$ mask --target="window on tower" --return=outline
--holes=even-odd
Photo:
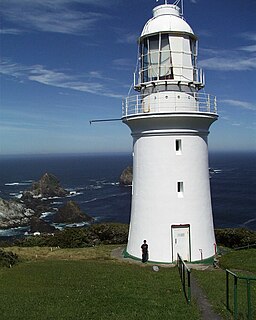
[[[182,150],[182,143],[181,139],[176,139],[175,142],[175,146],[176,154],[180,155]]]
[[[180,181],[178,182],[177,183],[177,189],[178,197],[181,198],[183,197],[184,188],[183,183],[184,182]]]

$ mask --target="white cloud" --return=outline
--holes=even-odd
[[[136,44],[139,36],[137,33],[132,34],[132,33],[125,34],[120,32],[119,35],[119,39],[118,37],[117,43],[130,44],[134,44],[132,45]]]
[[[256,34],[248,32],[249,33],[243,33],[238,35],[238,37],[243,39],[255,43],[234,48],[229,50],[220,48],[202,48],[201,52],[207,57],[199,62],[200,67],[207,69],[221,71],[241,71],[256,70],[256,58],[255,54],[256,50],[256,43],[255,45],[256,38]]]
[[[118,58],[120,59],[116,59],[112,61],[114,68],[118,69],[119,70],[125,70],[129,69],[130,70],[134,65],[130,59],[122,58]]]
[[[238,107],[243,108],[241,109],[246,109],[256,111],[256,103],[253,103],[239,100],[229,99],[224,99],[219,101],[221,102],[219,103],[226,104],[227,104],[231,106]]]
[[[251,52],[256,52],[256,44],[254,45],[246,46],[238,48],[240,50]]]
[[[44,66],[40,65],[25,66],[20,64],[14,63],[7,61],[3,61],[1,64],[1,73],[18,79],[34,81],[45,85],[62,88],[70,89],[93,94],[110,97],[117,98],[121,98],[123,97],[119,94],[114,93],[108,90],[106,81],[111,80],[111,79],[100,77],[99,78],[100,74],[94,71],[85,76],[74,75],[66,74],[63,72],[52,70],[46,69]],[[97,82],[90,81],[92,76],[98,80]]]
[[[89,11],[88,9],[82,12],[77,10],[75,4],[86,5],[100,5],[104,1],[94,0],[46,0],[42,1],[36,0],[2,0],[1,9],[2,16],[5,20],[16,24],[23,30],[28,30],[52,32],[70,34],[81,34],[95,26],[99,19],[106,18],[106,15],[98,12]],[[12,30],[18,30],[16,28]]]
[[[199,62],[200,67],[211,70],[224,71],[241,71],[252,70],[256,69],[256,57],[252,57],[246,58],[240,55],[241,56],[233,56],[232,58],[232,52],[230,55],[220,56],[213,57],[204,59]]]
[[[0,34],[5,34],[14,35],[18,35],[22,33],[23,33],[23,31],[18,29],[12,28],[1,28],[0,30]]]
[[[250,32],[244,32],[246,33],[242,33],[238,35],[240,37],[248,40],[255,41],[256,41],[256,33]]]
[[[245,71],[252,70],[256,69],[256,57],[253,53],[255,52],[256,48],[253,44],[250,46],[244,46],[234,49],[227,50],[225,49],[202,48],[201,51],[206,57],[205,59],[199,61],[199,66],[203,68],[211,70],[224,71]]]

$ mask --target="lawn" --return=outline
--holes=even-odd
[[[155,273],[150,265],[145,266],[119,262],[115,260],[107,259],[99,259],[89,260],[89,254],[87,259],[73,259],[76,253],[72,249],[67,249],[66,261],[63,254],[61,259],[53,258],[52,251],[48,248],[47,254],[51,256],[46,260],[44,251],[40,254],[40,248],[36,248],[37,253],[33,252],[34,260],[27,260],[10,269],[0,268],[0,308],[1,320],[30,319],[74,319],[78,320],[83,319],[121,319],[187,319],[200,319],[200,314],[194,303],[187,305],[182,291],[177,268],[161,268]],[[109,248],[97,250],[110,251],[110,245]],[[72,250],[73,257],[69,257]],[[23,257],[26,256],[24,248]]]
[[[220,258],[220,264],[223,269],[208,271],[199,271],[193,270],[193,274],[211,302],[216,312],[218,312],[225,319],[233,319],[232,314],[226,310],[226,274],[224,269],[227,268],[239,275],[244,275],[254,277],[256,278],[256,249],[248,249],[250,250],[232,251]],[[242,280],[238,280],[238,311],[239,319],[246,319],[247,309],[247,292],[246,281]],[[256,319],[256,280],[251,283],[251,301],[253,313],[253,319]],[[233,310],[233,278],[230,277],[230,298],[231,310]]]
[[[11,251],[19,256],[22,261],[27,260],[31,261],[42,260],[93,260],[109,260],[111,255],[112,250],[118,247],[118,245],[99,245],[99,246],[83,248],[75,248],[63,249],[55,247],[15,247],[5,248],[5,251]]]

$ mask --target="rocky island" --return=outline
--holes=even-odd
[[[68,201],[65,205],[59,208],[59,209],[53,217],[53,222],[58,223],[73,223],[88,222],[92,222],[94,219],[83,212],[82,211],[76,202],[72,201]]]
[[[31,189],[27,191],[24,192],[23,196],[31,195],[35,198],[45,198],[60,197],[64,197],[66,196],[70,193],[60,185],[60,182],[55,175],[49,173],[45,173],[40,179],[38,182],[34,182]]]
[[[133,168],[130,166],[128,166],[128,167],[124,169],[120,176],[119,181],[120,185],[124,186],[131,185],[132,185],[133,173]]]

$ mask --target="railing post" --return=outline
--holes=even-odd
[[[236,275],[234,275],[234,320],[237,320],[238,313],[237,298],[237,285],[238,279]]]
[[[247,298],[248,314],[248,319],[251,320],[252,318],[251,302],[251,298],[250,285],[250,279],[246,279],[247,285]]]
[[[128,99],[127,97],[125,103],[126,101],[125,105],[126,103],[125,107],[126,111],[125,109],[126,115],[127,117],[128,113]]]
[[[188,303],[192,302],[191,301],[191,292],[190,277],[190,272],[187,271],[188,281]]]
[[[217,113],[217,99],[215,95],[214,100],[214,112]]]
[[[226,272],[226,301],[227,309],[230,310],[229,305],[229,273],[227,269]]]
[[[186,295],[185,281],[186,278],[185,273],[185,268],[183,264],[182,273],[182,279],[183,277],[182,281],[183,285],[183,289]]]
[[[207,111],[210,112],[210,107],[211,103],[210,100],[210,96],[208,93],[207,98]]]

